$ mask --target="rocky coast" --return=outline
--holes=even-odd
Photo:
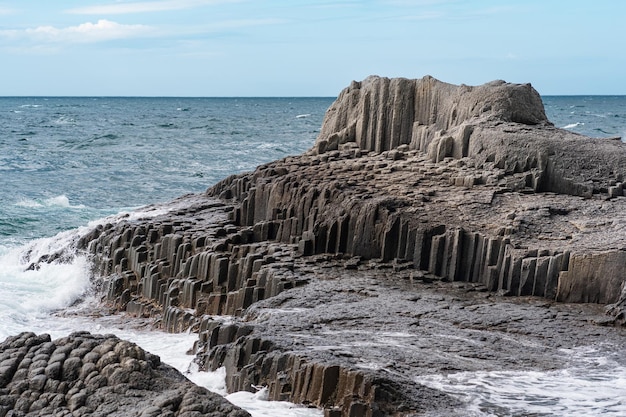
[[[626,147],[620,140],[591,138],[555,128],[546,117],[541,98],[531,86],[498,81],[475,87],[446,84],[428,76],[417,80],[370,77],[344,89],[327,112],[318,140],[308,152],[266,164],[251,172],[226,178],[200,195],[187,195],[159,208],[165,213],[145,219],[135,217],[95,227],[75,243],[92,257],[94,276],[111,311],[152,319],[168,332],[197,331],[196,361],[206,371],[226,367],[227,388],[232,391],[267,385],[270,399],[287,400],[324,409],[325,416],[462,416],[463,408],[458,398],[420,383],[420,375],[477,370],[556,370],[568,364],[562,349],[576,348],[597,339],[618,349],[626,348],[626,274]],[[45,336],[23,335],[0,346],[0,389],[13,393],[19,385],[12,407],[26,391],[33,400],[13,415],[51,415],[37,411],[48,384],[36,384],[51,366],[64,370],[69,358],[83,357],[67,371],[83,382],[56,405],[71,410],[87,406],[88,400],[73,397],[90,387],[86,368],[112,379],[115,369],[96,368],[108,351],[116,352],[118,367],[130,366],[155,372],[162,367],[147,352],[126,361],[114,346],[94,361],[84,359],[100,345],[127,346],[113,338],[78,334],[61,341],[44,340]],[[192,400],[181,394],[173,407],[151,405],[142,415],[210,415],[201,395]],[[31,373],[42,345],[48,356],[61,347],[65,355],[58,366],[49,358]],[[246,415],[220,404],[213,415]],[[97,415],[98,404],[78,415]],[[52,255],[35,263],[62,258],[62,253]],[[125,374],[123,384],[135,374]]]

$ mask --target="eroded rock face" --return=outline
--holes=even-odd
[[[626,169],[626,150],[620,141],[588,138],[555,128],[546,119],[539,95],[531,86],[495,82],[476,87],[447,85],[429,77],[418,80],[371,77],[344,90],[329,110],[317,142],[309,152],[260,166],[254,172],[228,177],[200,195],[188,195],[170,204],[168,213],[146,219],[129,219],[98,227],[78,241],[78,245],[93,255],[95,274],[105,277],[106,298],[114,308],[140,316],[160,317],[162,328],[177,332],[189,327],[199,331],[198,359],[207,370],[226,365],[229,389],[251,389],[252,385],[268,384],[271,398],[292,400],[326,408],[328,416],[437,415],[454,415],[455,400],[410,382],[430,368],[468,370],[476,364],[431,361],[415,356],[411,346],[394,349],[394,358],[410,358],[404,368],[363,369],[357,358],[381,359],[377,352],[349,352],[320,349],[339,340],[315,341],[315,329],[328,323],[345,323],[355,335],[354,340],[374,328],[409,326],[425,314],[433,316],[427,338],[455,338],[455,330],[472,339],[471,328],[491,332],[499,347],[483,358],[494,368],[517,360],[517,352],[527,341],[509,332],[553,338],[554,344],[533,352],[538,355],[546,348],[574,345],[597,333],[596,324],[623,324],[625,315],[626,207],[623,182]],[[611,304],[609,318],[587,312],[565,313],[513,306],[502,299],[478,308],[486,314],[477,316],[465,308],[481,302],[459,296],[440,309],[441,295],[422,297],[422,284],[398,290],[393,284],[371,287],[382,281],[439,283],[440,295],[448,285],[516,297],[540,297],[545,303],[561,302]],[[488,311],[515,312],[522,322],[533,321],[532,327],[499,321]],[[527,355],[521,363],[527,370],[556,364],[557,354],[534,361]],[[354,299],[366,296],[365,313],[380,310],[381,314],[350,317]],[[246,324],[213,322],[209,315],[243,316]],[[429,349],[420,331],[410,332],[415,344]],[[260,308],[279,310],[284,305],[288,309],[269,320]],[[292,315],[311,325],[298,327],[286,317]],[[315,300],[333,305],[332,312],[317,308]],[[471,345],[457,348],[467,357],[475,347]],[[326,291],[313,300],[306,295],[322,288]],[[297,335],[297,344],[285,339],[282,334]],[[433,346],[447,347],[447,341],[439,340]],[[615,345],[624,343],[617,334]],[[384,300],[384,310],[375,300]]]
[[[362,150],[380,152],[394,149],[401,145],[426,153],[434,163],[449,157],[459,158],[469,157],[481,165],[491,162],[509,174],[527,172],[532,174],[532,187],[537,191],[545,191],[589,197],[594,193],[610,186],[611,180],[622,182],[626,166],[620,141],[596,140],[554,128],[546,117],[540,95],[528,84],[513,84],[497,81],[474,87],[447,84],[428,76],[420,79],[370,77],[361,82],[354,82],[342,92],[327,112],[313,152],[320,153],[339,149],[341,145],[354,143]]]
[[[111,335],[105,336],[77,333],[51,342],[50,335],[36,335],[32,333],[23,333],[0,342],[0,416],[95,416],[190,417],[209,416],[248,417],[248,413],[237,408],[218,395],[196,386],[171,367],[160,363],[159,357],[146,352],[134,344]]]
[[[420,79],[390,78],[371,76],[361,82],[354,82],[341,92],[337,100],[327,111],[321,132],[317,139],[316,148],[319,152],[337,149],[338,145],[348,142],[356,142],[361,149],[379,152],[395,148],[405,143],[412,149],[426,151],[436,137],[443,133],[454,136],[457,132],[465,136],[469,128],[478,121],[496,120],[530,125],[549,124],[539,95],[529,84],[519,85],[496,81],[477,87],[444,83],[429,76]],[[451,152],[466,156],[467,148],[461,143],[455,143]]]

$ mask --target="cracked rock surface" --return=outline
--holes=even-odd
[[[218,417],[248,417],[248,413],[235,407],[220,396],[193,384],[173,368],[161,363],[159,357],[146,352],[133,343],[121,340],[112,335],[94,335],[86,333],[77,333],[52,341],[49,336],[24,333],[8,338],[0,344],[0,416],[25,417],[51,416],[60,417],[92,416],[191,417],[209,416]]]

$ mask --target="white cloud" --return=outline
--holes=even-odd
[[[213,5],[223,3],[229,3],[238,2],[238,0],[163,0],[159,1],[134,2],[126,3],[120,3],[104,5],[98,5],[75,8],[66,10],[66,13],[75,14],[126,14],[152,12],[157,12],[188,9],[208,5]]]
[[[79,25],[62,28],[58,28],[51,26],[42,26],[21,30],[4,30],[0,31],[0,37],[11,39],[24,39],[42,43],[89,43],[128,38],[140,36],[148,34],[152,30],[149,26],[141,25],[125,25],[103,19],[95,23],[88,22]]]

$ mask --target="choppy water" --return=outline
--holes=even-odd
[[[626,142],[626,96],[548,96],[543,98],[546,113],[549,119],[558,127],[566,129],[592,137],[620,137]]]
[[[191,361],[185,354],[197,336],[168,335],[138,330],[103,319],[86,319],[78,317],[60,317],[54,313],[66,309],[81,298],[86,303],[71,308],[86,308],[96,300],[84,295],[90,288],[87,260],[77,256],[72,263],[42,265],[39,270],[27,270],[29,262],[66,245],[77,235],[75,230],[99,219],[151,203],[166,201],[186,193],[201,192],[219,180],[231,174],[254,169],[257,165],[310,149],[320,127],[324,113],[333,100],[328,98],[258,98],[52,98],[0,98],[0,324],[0,339],[27,330],[59,337],[81,329],[99,333],[112,333],[134,341],[185,373]],[[245,407],[256,417],[319,416],[321,411],[295,407],[287,403],[268,403],[261,394],[237,393],[228,398]],[[191,379],[224,394],[224,376],[191,371],[187,374]]]
[[[192,379],[223,393],[223,375],[200,373],[188,368],[191,359],[183,354],[195,340],[195,335],[168,335],[133,329],[103,318],[60,317],[56,312],[84,308],[75,301],[95,302],[88,294],[90,287],[86,259],[77,256],[71,263],[43,265],[39,270],[26,270],[30,260],[66,245],[76,236],[76,230],[105,217],[151,203],[167,201],[185,193],[202,191],[227,175],[253,169],[257,165],[290,155],[298,154],[311,147],[319,131],[324,113],[334,99],[328,98],[0,98],[0,324],[0,338],[23,331],[48,332],[55,338],[77,330],[116,334],[136,342],[188,374]],[[422,381],[464,397],[474,415],[520,416],[525,415],[626,415],[626,386],[626,366],[609,350],[589,347],[570,368],[559,373],[478,374],[434,375]],[[544,97],[547,114],[556,126],[596,137],[626,136],[626,97]],[[291,404],[267,404],[261,392],[255,395],[240,393],[228,397],[244,405],[256,416],[320,416],[320,411],[294,408]],[[592,373],[583,372],[595,363],[610,363],[618,363],[613,367],[598,365]],[[559,400],[549,396],[537,396],[548,389],[558,392]],[[586,392],[584,402],[577,399],[579,390]]]

